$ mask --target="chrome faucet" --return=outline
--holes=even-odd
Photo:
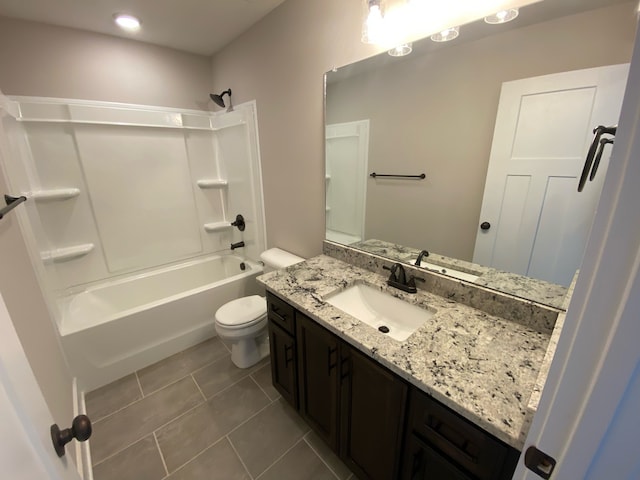
[[[421,264],[423,257],[427,257],[429,256],[429,252],[425,250],[422,250],[416,260],[414,264],[417,266],[421,266]]]
[[[424,281],[424,279],[414,277],[412,274],[407,281],[407,276],[403,265],[399,263],[394,263],[391,267],[383,266],[383,269],[388,270],[391,272],[387,283],[388,285],[399,289],[408,293],[417,293],[417,289],[415,281]]]

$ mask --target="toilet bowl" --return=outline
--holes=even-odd
[[[254,365],[269,354],[269,349],[267,323],[267,308],[266,299],[258,294],[235,299],[221,306],[215,313],[215,328],[218,335],[222,340],[231,345],[231,360],[238,368],[248,368]],[[265,265],[265,272],[286,267],[305,260],[302,258],[277,248],[273,248],[263,252],[260,256]]]

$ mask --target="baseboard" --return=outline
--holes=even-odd
[[[83,442],[74,441],[77,470],[80,476],[84,480],[93,480],[92,466],[90,448],[90,440]],[[84,395],[84,392],[79,390],[77,378],[74,377],[72,384],[74,405],[73,406],[74,417],[81,414],[86,414],[86,407]]]

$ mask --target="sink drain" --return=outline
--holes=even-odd
[[[390,329],[386,326],[381,326],[377,328],[379,329],[378,330],[383,333],[389,333]]]

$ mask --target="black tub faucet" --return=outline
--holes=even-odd
[[[244,241],[240,241],[240,242],[233,243],[230,245],[230,249],[233,250],[240,248],[245,246]]]
[[[421,264],[423,257],[427,257],[429,256],[429,252],[425,250],[422,250],[416,260],[414,264],[417,266],[421,266]]]

